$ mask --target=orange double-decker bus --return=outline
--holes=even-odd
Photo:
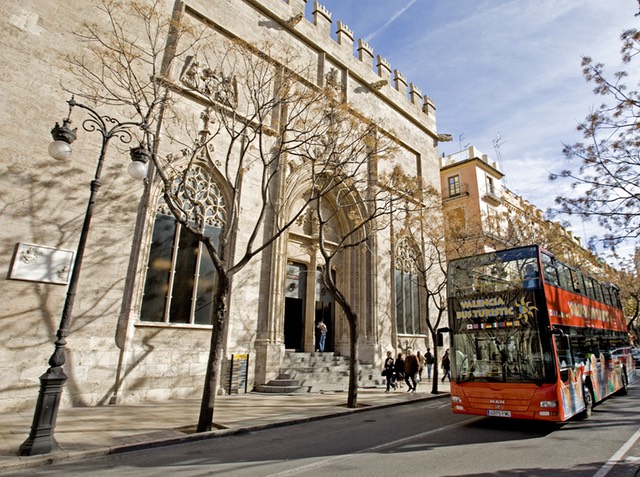
[[[625,393],[628,385],[636,380],[635,366],[617,287],[599,282],[581,271],[563,264],[550,253],[534,245],[493,252],[454,260],[449,263],[447,280],[448,294],[449,328],[451,340],[451,392],[452,410],[456,413],[512,418],[563,421],[575,416],[588,417],[594,405],[616,392]]]

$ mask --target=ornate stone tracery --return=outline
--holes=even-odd
[[[225,202],[221,191],[210,172],[200,165],[193,165],[186,170],[175,175],[172,182],[169,186],[169,193],[176,207],[183,215],[182,219],[195,222],[200,227],[211,226],[222,228],[226,222]],[[167,204],[163,203],[158,208],[158,212],[170,214]]]
[[[194,56],[189,56],[185,62],[180,79],[182,84],[200,93],[205,96],[226,106],[233,107],[237,106],[238,94],[237,79],[233,76],[225,76],[222,71],[213,70],[207,66],[201,64]]]
[[[407,238],[402,238],[398,243],[396,247],[395,266],[396,269],[406,273],[415,274],[417,273],[417,268],[416,266],[417,254],[415,249]]]

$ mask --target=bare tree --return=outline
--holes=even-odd
[[[317,156],[327,157],[327,134],[336,130],[336,115],[327,112],[341,108],[335,102],[335,85],[318,86],[312,81],[315,71],[294,55],[267,45],[253,46],[241,41],[211,40],[204,31],[189,24],[178,7],[170,19],[163,14],[165,7],[161,0],[121,3],[114,0],[103,0],[101,10],[107,19],[102,25],[86,24],[78,35],[88,54],[69,58],[80,83],[77,94],[98,104],[106,104],[143,124],[144,142],[151,150],[156,178],[163,182],[163,202],[177,221],[206,247],[216,271],[213,293],[211,341],[197,431],[211,430],[216,392],[220,378],[228,318],[232,278],[257,255],[262,253],[299,219],[312,201],[322,201],[322,196],[337,191],[338,185],[329,178],[345,165],[326,161],[319,173]],[[289,170],[304,168],[309,171],[308,195],[293,206],[283,194],[286,189],[284,172],[286,164]],[[372,154],[370,133],[332,141],[334,153]],[[213,189],[223,198],[222,203],[211,204]],[[250,211],[241,210],[250,193]],[[194,134],[197,117],[203,122],[199,132]],[[238,241],[240,226],[242,230],[242,242]],[[166,139],[160,144],[160,132]]]
[[[206,215],[198,216],[188,228],[207,248],[218,274],[214,294],[213,329],[198,430],[205,431],[211,428],[216,391],[224,352],[223,340],[228,322],[231,279],[257,255],[262,253],[300,219],[310,203],[331,191],[317,185],[317,177],[311,177],[308,195],[292,207],[290,198],[284,197],[286,175],[284,166],[289,164],[288,170],[299,168],[312,171],[314,159],[308,155],[322,144],[333,119],[323,113],[331,98],[328,88],[318,87],[304,79],[311,75],[308,67],[294,67],[298,58],[281,51],[273,51],[269,45],[261,45],[259,49],[237,40],[225,42],[216,48],[200,49],[200,57],[191,57],[184,69],[180,94],[205,98],[207,107],[203,117],[206,126],[192,144],[182,143],[181,155],[186,159],[179,168],[173,155],[157,161],[159,173],[165,184],[165,200],[181,223],[188,223],[193,210],[207,210],[203,203],[207,198],[200,186],[192,187],[189,180],[195,166],[204,162],[215,172],[226,193],[223,232],[219,235],[206,234],[206,224],[209,219]],[[241,217],[241,204],[248,193],[256,195],[253,210],[242,213],[243,249],[235,250]],[[216,143],[216,159],[205,153]],[[358,138],[353,146],[359,147],[364,138]]]
[[[640,237],[640,126],[640,92],[624,82],[630,78],[634,84],[638,80],[625,71],[620,71],[610,76],[606,75],[603,63],[596,63],[589,57],[582,57],[583,75],[588,82],[594,83],[594,93],[609,100],[609,104],[604,103],[594,109],[577,128],[583,135],[585,141],[565,146],[563,152],[568,161],[580,161],[578,170],[567,170],[549,175],[551,180],[569,179],[573,188],[579,193],[573,197],[561,195],[556,197],[557,208],[554,213],[574,215],[587,219],[594,219],[608,231],[601,240],[608,248],[614,248],[623,241]],[[622,49],[622,59],[625,64],[632,64],[640,52],[640,31],[633,29],[621,33]]]
[[[379,124],[356,115],[345,102],[335,75],[329,75],[327,83],[328,102],[317,112],[327,121],[324,134],[305,144],[304,151],[310,174],[309,196],[312,207],[310,218],[317,246],[310,252],[319,254],[323,263],[322,276],[324,285],[344,313],[349,329],[349,377],[347,406],[354,409],[357,405],[358,376],[359,368],[359,341],[362,311],[354,298],[353,284],[336,278],[334,272],[338,263],[356,262],[375,250],[375,237],[377,233],[387,228],[395,209],[393,199],[399,194],[398,187],[404,174],[399,167],[390,167],[396,149],[395,145],[375,124]],[[386,167],[386,172],[380,172],[380,167]]]
[[[451,253],[453,248],[461,246],[464,242],[459,237],[445,236],[441,207],[441,197],[438,191],[423,184],[421,180],[414,180],[414,192],[411,196],[421,198],[420,202],[406,208],[405,224],[399,233],[400,237],[406,237],[413,246],[414,253],[410,257],[418,274],[418,285],[424,300],[425,321],[433,346],[434,367],[433,371],[432,394],[438,394],[439,336],[442,332],[441,328],[447,328],[447,298],[446,294],[447,274],[447,248]],[[454,226],[449,233],[460,230]]]

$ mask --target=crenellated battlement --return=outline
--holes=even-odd
[[[388,61],[380,55],[375,55],[372,47],[362,38],[358,38],[356,43],[354,32],[346,24],[338,20],[334,38],[332,28],[333,21],[331,12],[316,0],[314,0],[311,13],[311,21],[306,16],[306,5],[309,0],[274,0],[288,5],[291,18],[298,14],[303,14],[309,25],[315,27],[316,33],[337,45],[342,49],[349,52],[354,60],[358,61],[381,79],[377,81],[373,79],[367,82],[369,88],[391,98],[394,90],[399,93],[405,99],[407,104],[412,106],[422,113],[433,119],[435,112],[435,104],[427,95],[423,95],[418,87],[413,83],[408,82],[407,78],[398,69],[393,69]],[[296,29],[296,25],[290,25],[291,29]],[[331,44],[329,44],[327,49],[331,51]]]
[[[342,22],[338,20],[337,39],[339,45],[349,47],[353,52],[354,38],[354,34],[352,30]]]
[[[331,26],[332,22],[331,17],[331,13],[324,7],[315,0],[313,11],[313,22],[316,27],[322,31],[329,35],[331,34]]]

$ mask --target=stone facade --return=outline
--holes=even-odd
[[[0,328],[5,344],[0,351],[0,370],[5,377],[0,395],[0,409],[6,411],[32,408],[38,393],[38,378],[47,368],[67,287],[37,279],[9,280],[9,271],[15,267],[16,244],[23,243],[75,251],[98,155],[101,138],[82,129],[83,112],[75,108],[71,118],[79,130],[70,162],[54,162],[47,154],[50,128],[68,114],[65,102],[78,87],[64,56],[86,47],[72,34],[84,21],[106,21],[96,0],[60,3],[31,0],[16,2],[0,0],[3,93],[0,120],[5,132],[0,139],[0,190],[3,214],[1,267],[8,272],[2,286],[3,307],[0,316]],[[146,186],[127,177],[128,147],[114,141],[109,145],[75,302],[65,368],[68,378],[63,395],[63,405],[96,405],[200,396],[209,346],[210,326],[140,320],[152,247],[155,218],[161,207],[159,182],[153,180]],[[312,64],[316,74],[307,79],[321,86],[328,72],[336,71],[348,106],[363,118],[383,117],[381,128],[398,145],[397,159],[407,173],[421,176],[438,189],[439,167],[434,103],[372,49],[339,20],[334,27],[330,12],[316,2],[308,5],[306,0],[189,0],[162,6],[166,15],[179,11],[187,21],[208,31],[212,42],[238,38],[254,46],[269,42],[277,50],[294,49],[302,62]],[[312,239],[302,226],[295,228],[233,279],[229,332],[225,339],[225,355],[249,354],[248,389],[276,377],[286,348],[286,333],[295,333],[295,349],[314,351],[313,331],[320,294],[314,272],[320,264],[309,250]],[[429,342],[425,334],[402,335],[395,326],[394,239],[390,228],[376,235],[373,259],[351,255],[340,264],[337,279],[347,290],[362,316],[360,350],[361,362],[380,365],[386,350],[398,350],[407,346],[425,350]],[[348,329],[337,305],[331,309],[331,350],[348,356]],[[196,116],[204,109],[200,100],[184,96],[179,106],[186,115]],[[241,210],[250,215],[257,199],[248,188],[242,197]],[[285,320],[288,313],[301,315],[303,323],[292,331]],[[169,80],[179,84],[183,63],[166,72]],[[291,292],[300,288],[300,266],[307,270],[303,297]],[[160,154],[175,154],[175,145],[168,140],[160,143]],[[241,224],[235,247],[239,250],[244,241]],[[118,114],[105,106],[95,106],[103,114]]]

